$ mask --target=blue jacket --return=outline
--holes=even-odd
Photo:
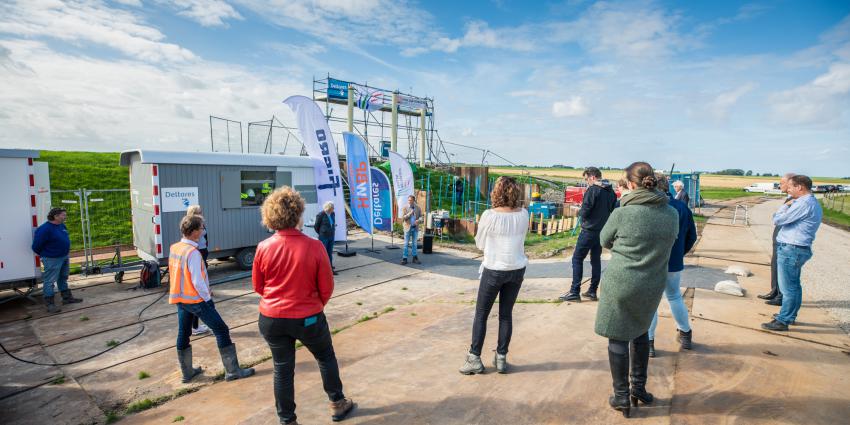
[[[48,221],[38,227],[33,238],[32,251],[42,257],[51,258],[61,258],[69,255],[70,245],[70,240],[68,230],[64,224],[54,224]]]
[[[670,197],[668,204],[672,207],[677,210],[679,217],[679,231],[677,240],[674,242],[668,264],[668,272],[678,272],[684,270],[684,265],[683,258],[693,247],[697,239],[697,235],[696,228],[692,213],[685,203]]]

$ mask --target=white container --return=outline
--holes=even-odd
[[[38,225],[37,214],[35,179],[32,160],[40,155],[37,151],[9,149],[0,149],[0,207],[0,269],[0,283],[5,287],[16,287],[20,284],[30,283],[40,277],[40,261],[31,249],[34,232]]]

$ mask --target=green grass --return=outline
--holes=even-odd
[[[563,232],[548,236],[533,234],[528,234],[525,241],[526,253],[535,256],[544,256],[550,253],[556,254],[570,247],[574,247],[577,241],[578,233],[573,237],[572,232]]]
[[[155,401],[148,398],[135,402],[129,405],[126,410],[126,414],[130,414],[140,412],[151,408],[155,406]]]
[[[138,374],[138,379],[141,380],[149,378],[151,376],[148,372],[144,371],[140,371]]]
[[[118,346],[120,344],[118,341],[114,340],[109,340],[106,344],[106,346],[111,348],[112,347]]]
[[[79,320],[84,322],[85,321],[89,321],[90,319],[86,316],[81,316]]]
[[[121,418],[120,414],[114,411],[110,411],[106,413],[106,423],[109,424],[116,422]]]
[[[77,190],[83,188],[90,190],[105,189],[129,189],[129,180],[128,169],[119,165],[119,153],[111,152],[103,153],[91,152],[41,151],[39,161],[48,163],[50,172],[51,204],[56,207],[60,206],[68,210],[66,225],[69,231],[72,244],[71,250],[83,249],[79,198],[72,193],[56,192],[64,190]],[[103,202],[90,202],[89,209],[91,220],[92,242],[95,247],[109,246],[115,243],[132,244],[132,229],[129,192],[94,192],[89,199],[103,199]],[[62,203],[62,200],[76,201],[77,203]]]
[[[55,385],[60,385],[64,383],[65,381],[65,376],[63,375],[64,376],[59,376],[54,379],[50,382],[50,384]]]
[[[185,418],[182,416],[176,416],[172,421],[172,423],[175,422],[183,421]]]
[[[697,223],[702,223],[707,222],[708,217],[698,214],[693,214],[694,221]]]
[[[823,207],[823,213],[823,217],[822,222],[835,225],[850,229],[850,215],[837,211]],[[823,201],[821,200],[821,204],[823,205]]]
[[[746,192],[742,189],[715,187],[709,187],[705,186],[700,188],[700,193],[703,199],[708,200],[725,200],[746,197],[759,196],[764,194]]]

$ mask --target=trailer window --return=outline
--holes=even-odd
[[[275,189],[276,171],[241,171],[241,192],[240,194],[242,206],[260,206],[266,198]]]

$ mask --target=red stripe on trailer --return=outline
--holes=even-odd
[[[35,215],[32,216],[32,221],[33,227],[38,227],[37,216]]]
[[[159,190],[157,185],[154,185],[153,188],[153,194],[154,196],[158,196],[159,192]]]
[[[41,261],[40,256],[36,255],[35,256],[35,261],[36,267],[41,267]]]
[[[35,185],[34,179],[34,175],[33,174],[29,174],[29,183],[30,187],[34,187]]]
[[[31,195],[31,205],[32,207],[36,207],[36,197],[35,195]]]
[[[158,255],[159,254],[162,254],[162,245],[158,243],[156,246],[157,250]]]
[[[4,268],[4,264],[1,260],[0,263],[0,269]]]
[[[154,177],[158,176],[158,166],[156,165],[152,165],[152,174]]]
[[[159,224],[156,224],[155,227],[155,233],[156,235],[160,235],[161,233],[161,228]]]
[[[154,215],[159,217],[160,213],[159,205],[154,205]]]
[[[33,160],[32,158],[28,158],[28,165],[31,166],[33,165]]]

